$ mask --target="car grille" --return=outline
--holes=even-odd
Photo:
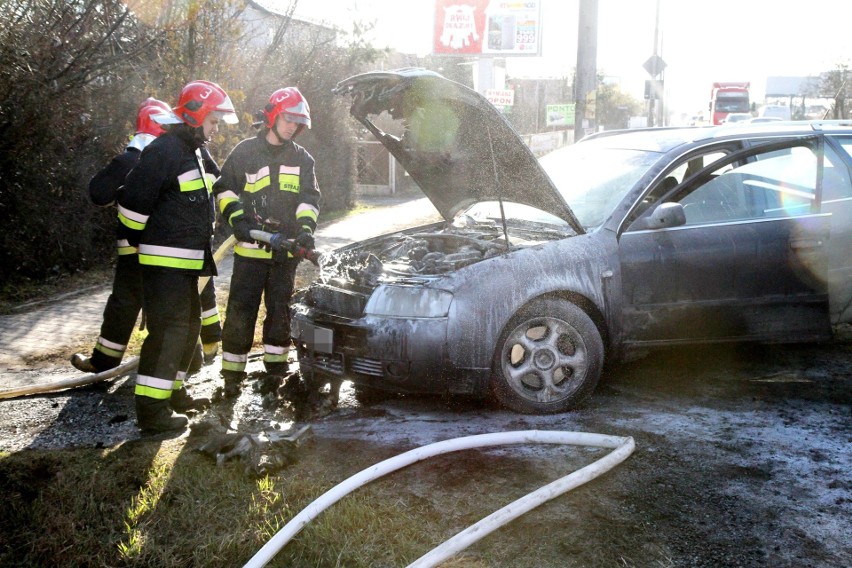
[[[384,376],[381,362],[377,360],[368,358],[362,358],[352,358],[350,362],[350,366],[353,372],[360,374],[370,375],[380,377]]]
[[[342,357],[338,354],[329,355],[315,354],[311,360],[307,354],[300,354],[300,364],[308,362],[310,366],[317,370],[336,375],[342,375],[344,371]]]
[[[309,353],[304,349],[299,349],[299,363],[307,370],[308,368],[336,375],[343,375],[346,366],[351,373],[381,377],[383,376],[383,367],[381,361],[369,358],[359,357],[352,357],[347,359],[347,363],[345,366],[342,355],[338,353],[332,354]]]
[[[368,298],[363,294],[354,292],[326,284],[316,284],[310,288],[310,299],[312,306],[321,312],[345,318],[354,319],[361,317]]]

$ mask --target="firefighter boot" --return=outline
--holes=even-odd
[[[174,413],[169,404],[169,400],[160,400],[138,395],[135,395],[135,401],[137,420],[137,425],[143,433],[148,434],[172,431],[182,430],[186,428],[188,424],[188,418],[184,415]]]
[[[185,387],[173,390],[169,402],[171,409],[179,413],[187,412],[191,410],[198,411],[202,411],[209,407],[210,403],[210,399],[202,397],[194,397],[190,395]]]
[[[203,343],[202,346],[204,362],[205,364],[209,364],[213,363],[218,352],[219,348],[219,342],[213,342],[211,343]]]
[[[81,353],[76,353],[71,357],[70,361],[73,366],[77,369],[85,373],[99,373],[98,369],[92,364],[91,357],[86,356]]]
[[[227,370],[222,370],[221,374],[224,380],[224,397],[229,399],[238,397],[241,389],[240,384],[247,376],[246,372]]]

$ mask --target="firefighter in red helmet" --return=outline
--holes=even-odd
[[[268,374],[279,377],[287,372],[290,343],[290,325],[289,302],[293,292],[296,269],[300,259],[285,251],[270,251],[254,241],[249,232],[254,229],[280,233],[302,247],[312,249],[319,210],[320,192],[316,182],[314,157],[293,141],[303,129],[312,127],[308,101],[296,87],[286,87],[274,91],[259,116],[262,126],[257,136],[243,140],[233,149],[223,164],[221,177],[213,184],[219,210],[231,226],[238,241],[235,247],[234,264],[222,337],[222,372],[227,397],[237,396],[246,373],[247,357],[252,345],[261,297],[265,300],[266,315],[263,325],[264,366]]]
[[[111,293],[105,306],[100,334],[89,356],[79,353],[72,355],[71,364],[79,370],[88,373],[98,373],[117,367],[121,362],[134,326],[142,306],[142,287],[136,247],[129,245],[126,239],[119,238],[117,242],[118,256]],[[171,108],[165,102],[149,97],[138,106],[135,133],[125,149],[91,179],[88,187],[91,201],[96,205],[105,207],[113,205],[128,173],[136,164],[142,151],[148,144],[166,130],[151,117],[156,114],[171,113]],[[201,294],[202,309],[209,314],[201,331],[201,338],[207,352],[213,352],[221,338],[221,326],[216,305],[214,284],[211,278]],[[185,396],[184,388],[173,399],[173,403],[188,409],[194,406],[195,402]],[[218,167],[209,155],[205,153],[206,170],[218,176]]]
[[[126,239],[119,238],[117,242],[118,255],[112,290],[105,307],[101,329],[90,356],[79,353],[72,355],[71,363],[78,370],[89,373],[98,373],[117,367],[121,362],[134,326],[142,306],[142,287],[136,247],[129,245]],[[150,96],[138,106],[135,133],[125,149],[91,179],[89,186],[89,195],[94,205],[105,207],[113,205],[128,173],[136,164],[142,151],[148,144],[165,131],[162,125],[152,119],[153,115],[171,113],[170,105]],[[204,289],[201,298],[202,308],[207,315],[201,330],[201,338],[204,348],[193,364],[199,366],[203,362],[204,352],[215,352],[221,339],[221,325],[216,304],[214,283],[210,279]],[[186,397],[185,389],[181,389],[172,400],[174,404],[186,409],[194,407],[196,402]],[[218,166],[205,150],[204,157],[207,172],[217,176],[219,172]]]
[[[203,149],[208,140],[217,132],[220,122],[237,123],[236,112],[229,96],[219,85],[208,81],[192,81],[182,89],[177,106],[172,111],[153,115],[155,122],[172,125],[146,148],[135,167],[129,173],[118,199],[118,215],[122,230],[130,245],[138,246],[138,260],[142,277],[143,304],[149,332],[142,346],[135,388],[137,424],[145,432],[158,432],[183,429],[189,423],[186,416],[176,413],[172,401],[173,391],[179,390],[190,363],[201,325],[201,307],[197,288],[199,276],[215,276],[216,269],[211,249],[215,212]]]

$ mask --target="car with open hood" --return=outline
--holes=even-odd
[[[753,125],[736,128],[653,128],[596,134],[537,159],[507,121],[482,95],[429,70],[408,69],[360,74],[340,82],[334,91],[351,99],[351,114],[399,161],[445,220],[357,242],[324,255],[321,274],[292,305],[292,333],[302,373],[352,380],[358,392],[383,391],[490,396],[515,412],[554,413],[573,409],[593,392],[606,365],[664,345],[741,341],[796,342],[829,339],[835,325],[852,319],[852,124],[820,122]]]

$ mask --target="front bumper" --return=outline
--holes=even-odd
[[[479,381],[466,378],[468,374],[454,369],[447,357],[447,318],[411,319],[367,316],[354,320],[324,316],[309,309],[294,312],[291,324],[291,334],[297,349],[301,373],[306,374],[312,372],[351,380],[356,383],[382,390],[415,394],[473,393],[477,390]]]

